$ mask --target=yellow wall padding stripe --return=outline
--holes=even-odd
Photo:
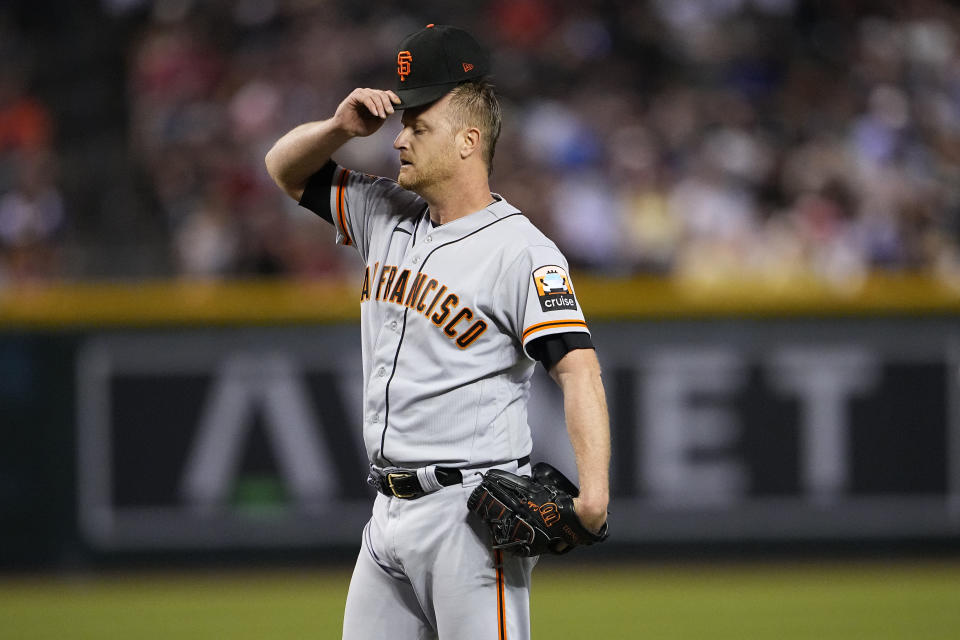
[[[62,329],[111,326],[244,325],[351,322],[360,318],[360,271],[355,278],[323,280],[164,281],[33,284],[0,286],[0,328]],[[674,318],[908,315],[960,315],[960,284],[921,274],[878,274],[857,283],[835,288],[813,279],[783,283],[761,281],[695,282],[656,277],[604,278],[575,274],[577,298],[589,322],[601,320],[667,319]]]
[[[596,320],[725,317],[794,317],[901,315],[960,315],[960,279],[947,279],[921,273],[876,273],[859,280],[831,284],[815,278],[793,278],[788,281],[753,279],[702,281],[653,277],[613,278],[575,277],[577,296],[588,322]]]
[[[233,282],[155,281],[136,283],[100,283],[60,284],[0,290],[0,328],[66,328],[118,326],[207,325],[242,325],[356,321],[359,317],[359,288],[341,281],[264,281]]]

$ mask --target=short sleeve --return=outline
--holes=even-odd
[[[336,243],[347,246],[354,245],[365,261],[370,244],[370,236],[375,225],[375,219],[409,217],[417,215],[426,204],[415,194],[401,187],[394,181],[341,167],[331,160],[310,178],[299,203],[333,224],[337,232]]]
[[[528,246],[514,263],[503,284],[503,293],[515,301],[515,316],[510,324],[517,328],[519,339],[526,354],[533,359],[537,359],[526,349],[532,340],[554,334],[573,332],[590,333],[571,280],[566,260],[555,246]]]

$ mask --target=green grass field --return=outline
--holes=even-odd
[[[561,560],[544,561],[534,574],[533,637],[543,639],[738,639],[883,640],[887,639],[954,640],[960,638],[960,563],[880,563],[641,565],[626,567],[582,567],[565,571]],[[338,638],[349,571],[302,571],[146,573],[102,576],[0,578],[0,636],[3,640],[134,639],[209,638],[275,640],[309,638]]]

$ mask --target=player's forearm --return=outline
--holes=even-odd
[[[266,155],[265,162],[268,172],[279,187],[295,199],[299,200],[310,177],[326,164],[332,154],[353,136],[341,127],[332,118],[328,120],[303,124],[293,129],[278,140]]]
[[[563,394],[567,428],[576,459],[581,494],[578,503],[578,514],[583,509],[582,517],[603,521],[609,500],[609,478],[610,440],[609,421],[600,369],[593,350],[583,349],[569,352],[551,373],[561,387]]]
[[[565,399],[564,404],[568,432],[576,459],[580,486],[580,502],[590,511],[605,512],[609,499],[609,479],[610,437],[607,411],[602,384],[598,372],[595,377],[589,377],[585,374],[575,374],[564,392]]]

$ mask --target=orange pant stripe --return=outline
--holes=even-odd
[[[504,588],[503,565],[502,550],[494,550],[494,557],[496,568],[497,593],[498,611],[498,636],[499,640],[507,640],[505,613]]]

